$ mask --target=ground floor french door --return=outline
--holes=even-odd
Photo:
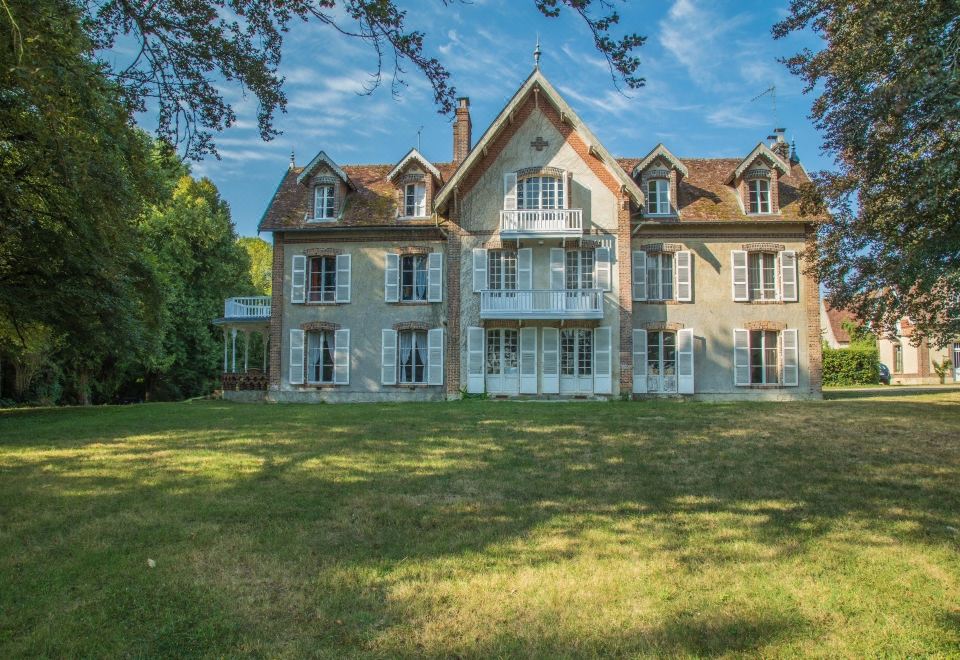
[[[960,342],[955,342],[952,346],[952,357],[954,368],[954,381],[960,381]]]
[[[677,386],[676,333],[669,331],[649,331],[647,335],[647,393],[677,393]]]
[[[486,330],[485,371],[485,377],[486,391],[491,394],[515,395],[519,393],[519,334],[517,330],[498,328]]]
[[[588,394],[594,392],[593,367],[594,363],[593,346],[593,332],[589,329],[562,329],[560,333],[560,393],[569,395]]]

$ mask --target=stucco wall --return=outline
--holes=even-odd
[[[384,274],[385,254],[406,246],[424,246],[432,252],[444,252],[445,243],[437,241],[357,242],[324,241],[315,243],[301,242],[285,245],[283,286],[284,293],[280,391],[270,392],[271,400],[290,401],[316,401],[432,400],[444,398],[443,386],[409,385],[385,386],[381,384],[381,332],[399,322],[416,321],[425,322],[431,328],[446,327],[446,289],[442,303],[385,303],[384,298]],[[307,322],[320,320],[334,322],[351,332],[349,385],[289,385],[289,330]],[[351,302],[344,304],[294,304],[289,302],[293,255],[304,254],[309,248],[339,249],[351,255],[352,279]]]

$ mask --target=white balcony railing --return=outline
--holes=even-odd
[[[265,319],[271,316],[271,296],[248,296],[246,297],[237,297],[226,299],[224,307],[224,317],[235,319]]]
[[[481,290],[481,302],[480,315],[482,319],[598,319],[603,317],[603,291],[599,289],[566,289],[562,290]]]
[[[508,236],[579,236],[583,234],[582,209],[520,209],[518,210],[500,210],[500,234]]]

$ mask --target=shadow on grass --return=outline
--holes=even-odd
[[[489,557],[456,566],[464,579],[483,573],[494,562],[499,569],[557,565],[589,550],[615,556],[644,538],[643,552],[664,552],[690,575],[711,566],[757,564],[803,553],[841,520],[875,530],[874,543],[882,545],[892,521],[901,523],[900,538],[925,543],[948,539],[947,526],[956,526],[959,494],[954,407],[853,400],[839,404],[753,404],[593,403],[547,406],[501,403],[339,406],[150,405],[98,410],[17,412],[0,416],[0,500],[3,504],[0,574],[19,586],[0,598],[3,636],[17,653],[84,654],[90,647],[47,646],[40,611],[58,611],[73,597],[87,614],[62,613],[72,639],[97,639],[97,621],[115,620],[128,634],[111,637],[103,647],[108,654],[166,655],[170,639],[182,638],[196,654],[234,654],[245,634],[262,641],[265,655],[292,625],[308,646],[346,651],[367,648],[394,626],[408,625],[416,605],[388,594],[385,576],[406,564]],[[602,632],[594,638],[533,640],[495,629],[461,645],[412,648],[406,638],[386,650],[400,654],[547,654],[581,642],[587,655],[635,651],[704,654],[748,652],[780,638],[809,633],[812,624],[794,614],[767,612],[747,617],[715,610],[667,615],[658,629]],[[193,563],[172,574],[145,571],[144,557],[158,550]],[[238,555],[204,556],[223,539],[240,539]],[[20,615],[10,611],[19,598],[33,601]],[[156,584],[158,574],[170,575],[172,583]],[[225,574],[204,574],[219,563]],[[925,420],[925,433],[916,433],[917,419]]]

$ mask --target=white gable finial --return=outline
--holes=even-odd
[[[293,148],[291,149],[290,160],[290,169],[295,169],[296,165],[295,164],[295,153]]]
[[[534,56],[535,68],[539,70],[539,67],[541,52],[539,34],[537,34],[537,38],[536,45],[534,52]]]

